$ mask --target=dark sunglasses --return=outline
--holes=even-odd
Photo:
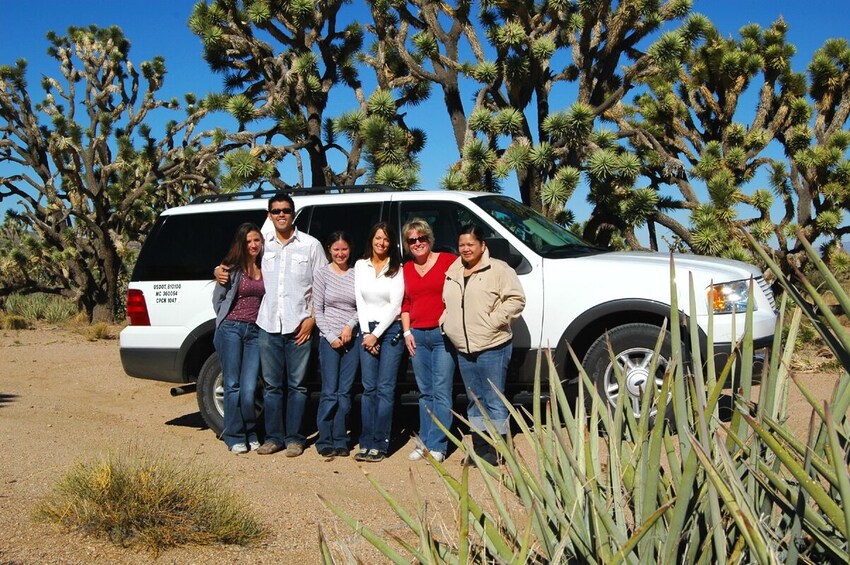
[[[415,238],[411,237],[412,238],[407,238],[406,241],[408,245],[412,245],[418,242],[420,243],[424,243],[429,242],[429,237],[424,235]]]
[[[269,214],[274,215],[279,215],[284,214],[289,215],[293,213],[293,209],[291,208],[274,208],[270,210],[269,209]]]

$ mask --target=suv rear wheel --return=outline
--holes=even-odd
[[[661,328],[650,324],[634,323],[616,327],[598,338],[591,346],[584,358],[583,364],[588,374],[594,377],[597,389],[601,396],[607,400],[610,406],[615,406],[621,392],[627,394],[625,401],[625,409],[631,409],[636,418],[640,417],[641,399],[645,390],[653,394],[660,392],[664,376],[672,361],[672,349],[670,331],[665,331],[658,356],[655,355],[655,349]],[[614,355],[614,360],[624,373],[624,389],[622,391],[615,366],[611,361],[608,346],[609,339]],[[672,421],[672,411],[671,394],[663,403],[666,420]],[[650,419],[656,421],[659,403],[650,406]],[[650,374],[651,365],[655,358],[655,371]]]
[[[197,399],[200,412],[203,419],[210,429],[214,431],[216,435],[220,437],[224,427],[223,414],[224,399],[223,378],[218,354],[214,352],[203,365],[200,371],[197,382]]]
[[[223,432],[224,424],[224,395],[223,378],[218,353],[214,351],[203,365],[198,376],[196,391],[199,409],[204,422],[219,438]],[[255,397],[255,410],[257,418],[258,430],[262,430],[263,420],[263,383],[259,376]]]

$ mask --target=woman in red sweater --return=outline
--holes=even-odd
[[[442,295],[446,269],[458,258],[453,253],[433,252],[434,235],[430,225],[423,219],[415,218],[403,226],[402,241],[413,260],[405,263],[403,267],[405,290],[402,306],[401,319],[406,347],[410,355],[420,395],[419,400],[420,425],[418,446],[408,455],[411,462],[423,459],[425,449],[438,461],[444,461],[447,450],[447,438],[434,421],[434,417],[448,430],[452,423],[452,403],[453,379],[456,365],[454,348],[441,332],[439,321],[444,309]]]

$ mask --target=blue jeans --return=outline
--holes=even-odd
[[[506,343],[484,351],[472,354],[458,353],[458,362],[460,370],[469,399],[467,415],[471,428],[487,433],[484,415],[472,398],[477,398],[482,407],[500,434],[504,435],[508,433],[508,419],[509,413],[506,405],[496,394],[493,389],[493,385],[504,394],[507,369],[512,352],[512,344],[510,340]]]
[[[348,449],[347,417],[351,408],[351,388],[358,368],[361,345],[361,337],[358,332],[345,348],[333,349],[325,338],[319,338],[319,359],[321,371],[322,386],[317,415],[318,438],[315,447],[320,450],[326,447]]]
[[[395,390],[399,367],[404,349],[404,340],[399,338],[393,346],[392,340],[400,331],[400,322],[395,321],[384,333],[378,341],[380,345],[380,352],[376,357],[361,347],[360,358],[363,392],[361,399],[361,412],[362,426],[359,443],[361,449],[375,449],[387,453],[391,432]]]
[[[306,388],[303,384],[306,375],[311,349],[311,338],[300,345],[296,344],[296,334],[269,333],[259,328],[260,357],[264,384],[264,405],[266,441],[272,441],[281,446],[291,443],[304,444],[305,438],[301,430],[303,415],[308,396]],[[284,412],[283,397],[284,375],[287,389],[285,415]]]
[[[214,333],[214,346],[218,353],[222,371],[224,391],[224,427],[222,438],[229,449],[238,443],[246,443],[257,440],[256,425],[255,394],[259,376],[260,360],[258,344],[258,327],[253,323],[234,321],[224,319]]]
[[[419,392],[419,419],[420,423],[419,436],[422,443],[428,450],[445,454],[447,449],[447,438],[434,421],[432,415],[449,430],[452,424],[453,379],[455,370],[454,348],[438,327],[430,329],[410,329],[416,345],[415,354],[411,359]]]

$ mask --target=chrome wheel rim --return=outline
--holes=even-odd
[[[224,397],[223,376],[221,372],[219,372],[214,382],[214,403],[215,407],[219,414],[223,417],[224,413]]]
[[[641,400],[645,391],[653,396],[660,391],[665,374],[668,368],[668,360],[661,355],[657,356],[651,348],[636,347],[621,351],[615,358],[615,362],[624,376],[624,386],[627,396],[625,400],[625,406],[631,410],[635,417],[640,417]],[[617,370],[614,364],[609,364],[603,376],[603,385],[606,397],[611,406],[616,406],[621,390],[617,375]],[[649,415],[654,417],[657,412],[657,403],[650,406]],[[654,373],[650,374],[654,358],[656,362]],[[672,395],[668,393],[665,405],[670,401]]]

